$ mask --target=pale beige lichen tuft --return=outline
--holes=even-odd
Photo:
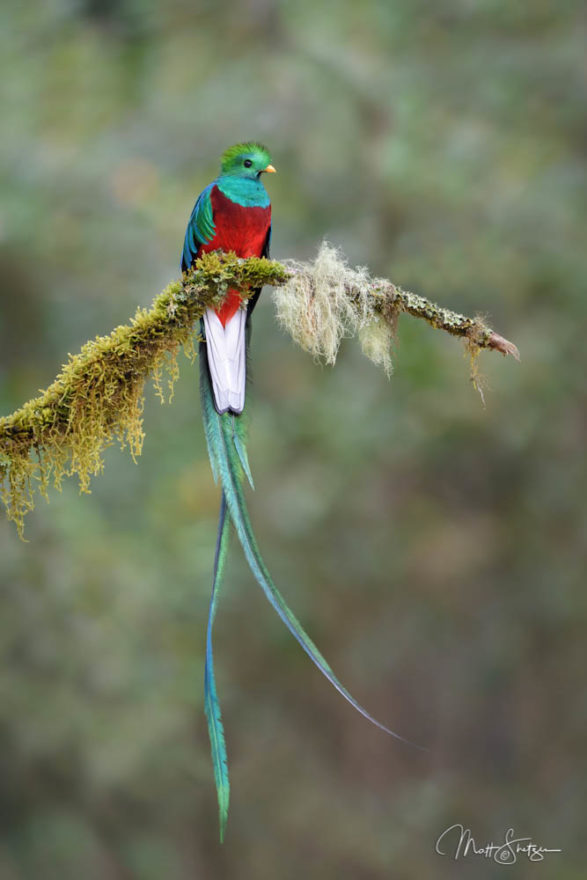
[[[377,300],[373,293],[373,282],[364,267],[351,268],[337,249],[324,241],[313,264],[287,262],[293,276],[274,295],[278,321],[297,343],[316,358],[332,365],[335,361],[343,337],[359,334],[364,353],[385,369],[386,373],[391,374],[391,345],[393,330],[377,311]]]
[[[389,379],[393,372],[392,349],[394,338],[394,326],[380,315],[376,315],[372,320],[359,329],[359,339],[363,353],[376,365],[382,368]]]

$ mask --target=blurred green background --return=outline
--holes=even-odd
[[[307,878],[546,877],[585,877],[585,467],[585,198],[582,3],[496,0],[313,2],[142,0],[4,0],[1,19],[0,412],[7,414],[51,381],[69,351],[126,319],[176,275],[185,225],[197,193],[215,176],[220,152],[238,139],[261,139],[270,146],[278,174],[270,179],[276,257],[312,258],[322,237],[342,247],[350,260],[459,311],[489,314],[492,326],[519,345],[522,363],[484,353],[480,363],[490,385],[485,410],[471,385],[460,343],[405,316],[400,322],[395,374],[390,382],[347,340],[334,370],[316,365],[277,328],[267,290],[254,316],[250,455],[257,486],[249,501],[259,541],[278,583],[345,684],[374,715],[430,751],[422,754],[383,735],[352,711],[316,671],[265,602],[235,542],[216,629],[217,673],[233,782],[227,843],[218,845],[217,810],[203,707],[203,654],[218,501],[204,448],[195,369],[184,358],[174,403],[163,408],[148,388],[145,452],[137,465],[114,447],[90,496],[80,497],[72,481],[28,517],[25,545],[6,521],[1,522],[0,877],[4,880],[147,880]],[[507,829],[564,852],[501,869],[481,856],[455,864],[433,852],[438,834],[457,821],[471,828],[478,844],[502,840]]]

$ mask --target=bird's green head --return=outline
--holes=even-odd
[[[240,143],[228,148],[223,154],[221,160],[221,175],[255,179],[259,179],[263,172],[275,172],[275,168],[271,164],[271,158],[267,148],[257,142]]]

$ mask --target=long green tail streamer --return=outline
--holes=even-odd
[[[251,571],[271,604],[294,637],[327,679],[358,712],[384,732],[405,743],[421,750],[425,750],[382,724],[361,706],[341,683],[293,613],[276,587],[261,556],[251,524],[242,487],[243,475],[253,484],[246,454],[245,422],[242,418],[228,413],[220,415],[216,412],[206,359],[205,346],[201,346],[200,384],[203,418],[208,449],[215,480],[220,479],[223,492],[217,546],[213,588],[208,626],[208,640],[206,658],[206,707],[220,812],[221,840],[223,836],[227,817],[229,786],[224,736],[213,671],[211,634],[216,605],[217,592],[224,566],[228,543],[228,512],[237,533]]]
[[[274,584],[260,553],[252,528],[242,488],[243,468],[233,440],[233,430],[237,431],[244,447],[244,428],[240,419],[229,414],[219,415],[214,408],[208,372],[203,362],[201,369],[201,383],[203,415],[208,446],[214,471],[219,476],[230,515],[251,570],[267,598],[290,631],[323,674],[354,708],[375,725],[390,735],[410,745],[415,745],[378,721],[362,707],[339,681],[318,649],[295,616]]]
[[[205,709],[211,746],[212,758],[219,808],[220,841],[223,842],[228,813],[230,789],[225,741],[220,707],[217,695],[213,662],[212,631],[217,607],[218,593],[225,566],[229,540],[230,522],[227,516],[226,498],[223,492],[220,509],[212,591],[210,601],[207,634],[205,671]]]

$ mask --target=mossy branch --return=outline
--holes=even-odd
[[[194,326],[207,307],[221,300],[230,286],[240,289],[246,298],[254,288],[265,285],[282,288],[276,297],[280,321],[305,349],[333,364],[341,337],[355,330],[359,332],[365,353],[390,371],[389,345],[398,315],[402,310],[454,335],[465,338],[473,354],[486,347],[517,356],[517,348],[479,321],[448,311],[416,295],[404,291],[387,281],[370,279],[364,270],[350,270],[333,249],[323,244],[315,264],[281,263],[264,259],[240,259],[231,254],[210,253],[198,260],[193,270],[166,287],[148,311],[139,308],[129,324],[115,328],[110,335],[89,341],[65,366],[49,388],[10,415],[0,419],[0,481],[9,519],[14,520],[21,535],[24,515],[34,507],[36,489],[46,496],[50,481],[59,488],[64,475],[77,474],[81,491],[89,491],[90,477],[103,469],[102,451],[117,439],[124,448],[127,444],[134,459],[140,454],[143,440],[142,417],[145,380],[152,375],[162,398],[161,370],[166,367],[170,395],[178,370],[176,356],[182,345],[188,355],[195,356],[193,345]]]

